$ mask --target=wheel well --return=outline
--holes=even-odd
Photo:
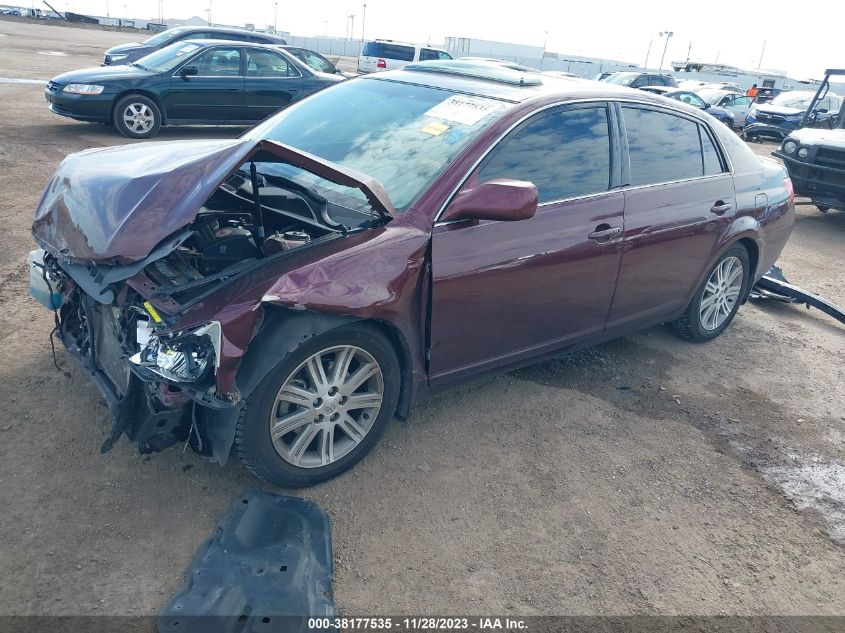
[[[396,353],[401,369],[401,378],[400,393],[397,407],[396,416],[404,420],[409,416],[413,398],[413,365],[408,344],[404,336],[398,328],[392,324],[385,321],[373,320],[368,322],[376,327],[388,338]]]
[[[113,101],[113,104],[111,112],[111,119],[114,120],[114,114],[118,103],[125,97],[136,94],[143,96],[153,101],[159,109],[162,119],[161,124],[165,125],[167,121],[167,116],[163,105],[157,95],[144,90],[133,89],[129,89],[117,95]]]
[[[741,238],[737,243],[745,248],[749,256],[749,276],[750,282],[745,297],[743,298],[743,302],[747,301],[749,295],[755,279],[759,260],[759,248],[752,238]]]

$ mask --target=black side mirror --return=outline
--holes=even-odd
[[[819,108],[814,110],[814,113],[820,114],[824,114],[828,113],[828,109],[826,108]]]
[[[190,76],[194,76],[198,75],[199,70],[197,66],[193,65],[189,65],[181,68],[180,74],[184,79]]]
[[[705,103],[704,107],[703,109],[705,110],[710,109],[711,105],[710,103]]]

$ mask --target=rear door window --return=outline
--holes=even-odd
[[[706,132],[695,121],[665,112],[630,106],[622,107],[627,136],[632,186],[637,186],[670,182],[698,177],[705,175],[705,159],[702,147],[702,134]],[[709,169],[713,168],[712,156],[707,162]],[[711,150],[716,151],[710,140]]]
[[[529,181],[538,186],[540,203],[604,192],[610,187],[610,154],[611,150],[607,108],[603,104],[581,107],[569,107],[533,117],[508,135],[485,160],[477,174],[481,182],[501,178]]]
[[[438,52],[432,49],[422,48],[420,51],[420,61],[431,60],[435,60],[440,58]]]
[[[247,49],[247,77],[273,77],[277,78],[296,77],[300,76],[299,71],[295,68],[281,55],[271,51],[262,49]]]

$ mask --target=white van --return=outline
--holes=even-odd
[[[358,59],[358,73],[367,73],[397,69],[415,61],[436,60],[451,60],[452,56],[445,50],[424,45],[397,42],[390,40],[374,40],[366,43]]]

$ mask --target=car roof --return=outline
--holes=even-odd
[[[428,44],[413,43],[409,42],[386,39],[375,39],[366,41],[368,43],[372,42],[379,43],[391,44],[403,46],[425,48],[435,50],[445,51],[446,49],[440,47]]]
[[[449,72],[448,67],[462,64],[460,60],[420,62],[408,65],[401,69],[365,75],[352,81],[392,81],[435,88],[506,101],[516,104],[559,97],[563,100],[589,100],[616,99],[636,101],[641,103],[679,110],[704,121],[699,110],[677,101],[670,101],[658,95],[637,89],[588,80],[524,73],[495,64],[486,64],[498,73],[512,74],[507,82],[487,77],[482,68],[476,76]],[[520,84],[519,77],[530,77],[533,82]],[[479,61],[474,65],[484,65]]]
[[[247,29],[243,29],[227,27],[205,26],[184,26],[182,27],[177,27],[169,30],[177,30],[181,33],[193,31],[218,33],[247,34],[270,39],[284,39],[279,36],[274,34],[252,31]]]

